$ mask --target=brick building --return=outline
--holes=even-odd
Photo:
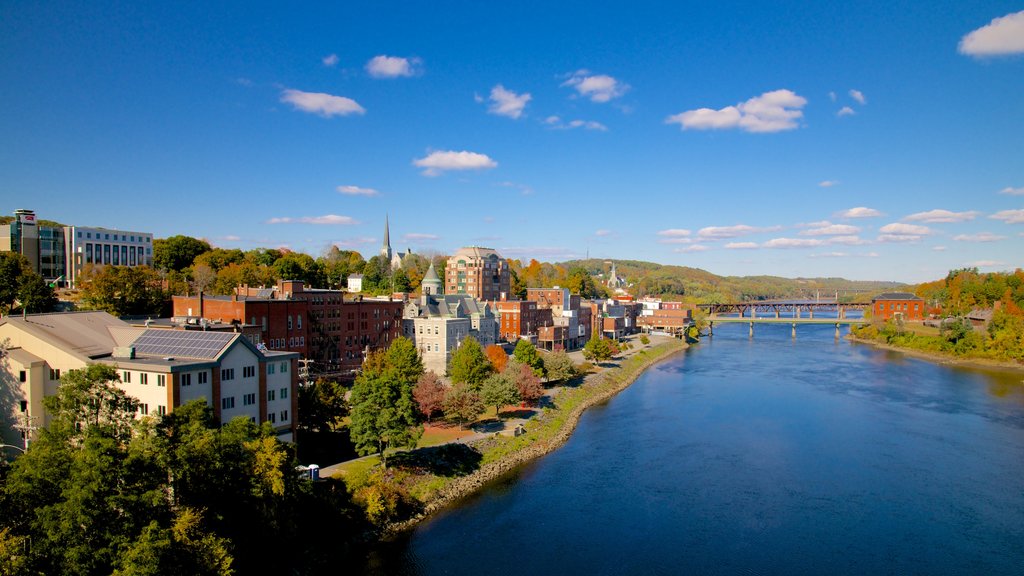
[[[460,249],[448,259],[445,271],[444,293],[449,295],[462,294],[468,295],[482,301],[492,301],[504,299],[510,294],[510,268],[508,262],[493,249],[480,247],[466,247]]]
[[[527,290],[527,300],[536,302],[539,309],[547,309],[551,311],[552,325],[563,328],[559,330],[541,329],[538,334],[538,346],[547,349],[560,349],[573,350],[584,346],[594,332],[596,326],[599,331],[603,325],[595,326],[595,307],[590,303],[584,303],[579,295],[572,295],[568,289],[555,287],[553,288],[531,288]]]
[[[895,292],[893,293],[884,293],[872,299],[871,306],[873,318],[880,320],[887,320],[891,318],[902,318],[903,320],[920,321],[925,318],[925,300],[911,293],[903,292]]]
[[[536,339],[539,329],[544,326],[551,326],[553,322],[551,308],[539,308],[536,301],[522,300],[507,300],[505,301],[495,301],[490,303],[499,318],[499,338],[506,341],[514,342],[521,338]]]
[[[177,296],[173,297],[175,317],[189,317],[254,325],[259,328],[262,342],[270,349],[296,352],[313,362],[312,373],[347,374],[361,367],[366,351],[386,347],[401,334],[403,302],[399,301],[357,298],[346,300],[343,290],[306,289],[301,281],[280,281],[274,288],[239,287],[232,296]]]

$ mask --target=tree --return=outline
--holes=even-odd
[[[195,258],[204,253],[211,251],[211,247],[207,241],[181,235],[177,235],[164,239],[154,239],[153,244],[153,267],[159,269],[181,271],[193,265]]]
[[[568,276],[566,287],[574,294],[579,294],[582,298],[587,299],[598,297],[598,290],[593,278],[585,268],[577,266],[570,269]]]
[[[443,406],[446,417],[458,420],[462,429],[465,422],[475,420],[484,410],[484,402],[480,395],[466,383],[458,383],[448,391]]]
[[[336,381],[321,378],[311,384],[301,387],[298,392],[298,410],[300,415],[299,426],[307,431],[328,432],[333,431],[340,425],[342,420],[348,413],[348,406],[345,398],[346,388]]]
[[[13,252],[0,252],[0,315],[9,312],[17,299],[22,276],[27,272],[31,272],[31,266],[29,262],[23,255]]]
[[[239,249],[233,249],[213,248],[212,250],[203,253],[195,257],[193,261],[193,268],[202,265],[211,268],[214,272],[218,272],[230,264],[240,264],[245,261],[245,254]]]
[[[485,350],[485,354],[496,372],[503,372],[508,364],[509,358],[502,347],[496,344],[490,344]]]
[[[547,353],[543,356],[545,368],[547,372],[548,381],[564,381],[568,380],[576,375],[575,365],[566,352],[558,351]]]
[[[382,465],[386,468],[386,450],[395,447],[414,447],[422,432],[422,427],[418,426],[415,401],[412,394],[412,383],[406,378],[409,373],[406,367],[396,367],[388,362],[387,351],[376,351],[371,353],[353,386],[350,398],[351,408],[350,436],[358,453],[365,455],[376,453],[380,458]]]
[[[411,387],[415,385],[424,372],[424,367],[415,346],[410,339],[400,336],[393,341],[387,350],[385,357],[386,363],[395,375],[402,383]]]
[[[21,281],[18,287],[18,300],[23,312],[51,312],[57,303],[57,299],[52,288],[37,274],[31,273],[22,276]]]
[[[448,375],[454,384],[465,383],[475,390],[479,390],[480,385],[492,373],[493,368],[485,356],[479,343],[475,338],[467,336],[458,348],[452,355],[448,367]]]
[[[526,339],[520,339],[517,343],[512,356],[521,363],[530,366],[538,377],[544,376],[544,361],[535,347],[532,342]]]
[[[500,410],[501,406],[518,403],[520,400],[519,392],[514,375],[506,373],[500,373],[489,376],[483,383],[481,389],[481,395],[484,403],[495,407],[496,411],[496,417],[500,418]]]
[[[160,278],[154,270],[144,266],[129,267],[115,266],[105,266],[98,268],[88,266],[79,285],[81,296],[80,302],[86,308],[104,310],[116,316],[152,314],[160,314],[167,303],[167,298],[161,287]]]
[[[533,369],[529,365],[521,363],[513,359],[509,364],[506,371],[515,381],[520,401],[533,405],[543,396],[544,390],[539,378]]]
[[[594,361],[598,363],[611,359],[612,355],[612,350],[607,340],[600,338],[595,335],[584,347],[583,354],[586,359]]]
[[[195,292],[205,292],[209,286],[215,282],[217,277],[216,271],[212,268],[204,264],[197,264],[192,269],[193,285]]]
[[[449,390],[435,373],[428,371],[421,376],[413,390],[413,394],[419,409],[429,422],[434,415],[443,411],[445,399]]]

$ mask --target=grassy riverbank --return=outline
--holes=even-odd
[[[592,405],[606,401],[631,384],[651,365],[688,347],[684,342],[675,339],[634,352],[623,359],[607,363],[595,372],[567,384],[545,403],[538,414],[525,423],[526,433],[519,436],[494,435],[469,443],[448,444],[395,454],[388,458],[388,471],[381,470],[376,458],[365,458],[345,467],[342,478],[370,519],[386,534],[408,529],[431,514],[478,490],[487,483],[561,446],[570,436],[583,412]]]
[[[911,328],[897,331],[887,326],[866,325],[852,328],[848,338],[852,341],[872,345],[883,349],[901,352],[916,357],[937,363],[963,366],[1024,372],[1024,362],[1000,354],[982,346],[958,346],[940,335],[937,329],[932,328],[925,330]]]

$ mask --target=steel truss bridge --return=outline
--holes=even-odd
[[[805,317],[813,320],[815,312],[834,312],[837,319],[845,319],[848,311],[853,310],[865,310],[871,306],[866,303],[849,303],[802,301],[755,301],[751,302],[718,304],[700,304],[696,307],[707,312],[710,320],[726,315],[736,315],[740,318],[774,318],[778,319],[787,318],[799,319]]]

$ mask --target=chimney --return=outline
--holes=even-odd
[[[201,289],[198,294],[198,316],[203,319],[204,316],[203,292]]]

